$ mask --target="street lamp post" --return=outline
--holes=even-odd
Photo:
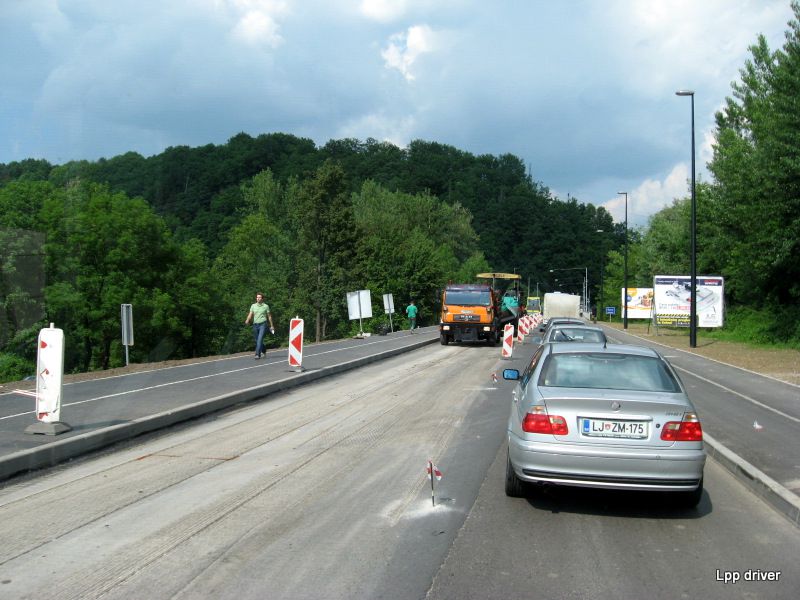
[[[601,245],[600,280],[600,286],[598,304],[596,312],[596,316],[600,316],[602,322],[602,313],[604,302],[604,291],[603,287],[604,283],[604,260],[605,256],[604,245]],[[595,233],[605,233],[604,229],[597,229]]]
[[[624,268],[623,291],[623,329],[628,329],[628,303],[627,299],[628,283],[628,192],[621,191],[617,194],[625,196],[625,218],[624,241]]]
[[[690,256],[690,324],[690,348],[696,348],[697,342],[696,287],[697,283],[696,260],[696,203],[695,180],[695,147],[694,90],[678,90],[675,95],[682,96],[691,96],[691,152],[692,156],[691,161],[692,166],[691,187],[691,222],[690,237],[691,241]]]

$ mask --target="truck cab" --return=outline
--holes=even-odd
[[[442,296],[442,310],[440,322],[440,341],[443,346],[453,342],[471,342],[484,341],[493,345],[497,344],[500,339],[498,309],[499,302],[495,292],[489,284],[449,284],[444,290]]]
[[[440,325],[440,340],[442,345],[446,345],[453,341],[484,341],[494,346],[501,342],[505,324],[512,324],[516,336],[519,319],[524,312],[524,306],[520,305],[521,293],[519,287],[521,276],[517,274],[492,272],[480,273],[475,277],[479,280],[487,280],[488,283],[449,284],[443,292]],[[496,286],[505,280],[511,283],[504,294]]]

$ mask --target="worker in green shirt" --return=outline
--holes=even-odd
[[[252,320],[253,326],[253,333],[255,341],[255,359],[260,359],[265,350],[263,341],[266,331],[266,325],[268,320],[271,334],[274,335],[275,331],[269,306],[263,302],[263,294],[257,292],[256,297],[256,302],[251,305],[247,316],[245,320],[245,325],[249,325]]]
[[[410,321],[410,329],[412,333],[416,326],[416,321],[418,312],[418,308],[415,305],[414,301],[411,301],[409,305],[406,309],[406,314]]]

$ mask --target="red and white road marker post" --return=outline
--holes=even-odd
[[[501,355],[504,359],[512,357],[513,350],[514,336],[514,328],[512,324],[508,324],[504,326],[503,340],[502,351]]]
[[[290,320],[288,359],[289,365],[296,368],[299,372],[303,371],[302,363],[303,345],[303,338],[304,320],[296,316],[295,318]]]
[[[68,424],[60,421],[60,413],[62,393],[64,350],[64,335],[63,330],[55,328],[52,322],[49,328],[40,329],[37,346],[36,406],[36,414],[37,422],[27,427],[24,433],[35,434],[55,435],[66,432],[72,429]]]
[[[443,475],[436,465],[429,459],[426,471],[430,479],[431,485],[431,490],[432,506],[436,506],[435,505],[434,478],[438,481],[442,479]]]
[[[530,327],[527,318],[521,318],[519,324],[519,328],[523,336],[527,336],[530,332]]]

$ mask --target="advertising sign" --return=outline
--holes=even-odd
[[[653,288],[627,288],[627,295],[623,294],[621,304],[621,314],[624,315],[625,303],[627,300],[628,319],[650,319],[653,311],[653,300],[654,292]]]
[[[655,319],[656,325],[684,327],[689,327],[691,290],[691,276],[655,276],[654,281],[654,287]],[[696,306],[697,326],[710,328],[723,326],[724,290],[724,278],[716,276],[697,276]]]

